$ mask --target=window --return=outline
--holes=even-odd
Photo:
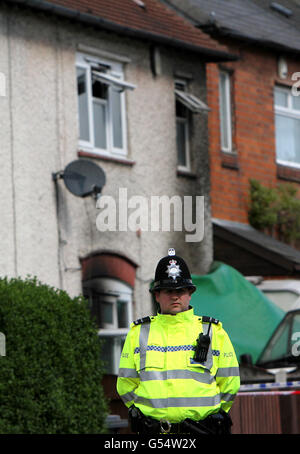
[[[300,348],[300,343],[299,345],[300,338],[300,313],[295,313],[294,317],[293,318],[291,334],[291,342],[290,353],[297,358],[299,362]]]
[[[293,291],[289,290],[268,290],[262,289],[260,288],[267,297],[269,299],[286,312],[293,310],[296,306],[297,308],[297,304],[298,298],[300,301],[299,294]]]
[[[124,91],[128,89],[135,89],[134,85],[129,83],[124,80],[123,65],[120,63],[89,57],[83,54],[78,54],[77,59],[77,80],[78,100],[79,122],[79,140],[80,146],[84,149],[92,150],[97,153],[127,155],[126,132],[125,103]]]
[[[264,367],[280,367],[280,360],[282,360],[282,366],[288,366],[289,362],[291,366],[299,361],[299,353],[298,355],[299,347],[300,321],[300,310],[288,312],[285,317],[270,339],[261,356],[258,360],[257,365],[261,365]]]
[[[183,104],[180,99],[176,95],[176,137],[177,151],[178,167],[185,169],[190,170],[189,139],[189,111],[186,105]],[[185,82],[175,82],[175,95],[177,91],[184,92],[186,88]]]
[[[83,290],[85,295],[88,299],[91,312],[96,321],[99,328],[99,336],[102,341],[102,358],[105,364],[105,373],[117,375],[118,371],[120,357],[127,333],[128,333],[130,324],[132,320],[132,289],[127,285],[113,278],[95,278],[84,282]]]
[[[279,87],[275,87],[274,93],[275,117],[276,152],[277,163],[296,167],[300,167],[300,97],[293,96],[290,88]]]
[[[219,82],[219,95],[220,117],[220,123],[221,145],[221,150],[225,152],[232,152],[232,123],[231,100],[231,80],[229,72],[224,71],[220,71]]]
[[[176,116],[176,138],[177,146],[178,168],[184,170],[191,170],[190,155],[190,127],[191,113],[195,114],[209,111],[209,109],[205,103],[195,96],[187,91],[187,82],[183,80],[177,80],[175,83]]]

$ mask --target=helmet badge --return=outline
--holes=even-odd
[[[181,270],[176,260],[173,259],[169,261],[169,265],[168,265],[166,273],[167,273],[169,278],[173,278],[174,281],[176,281],[176,278],[180,276]]]
[[[168,256],[174,256],[175,254],[175,249],[173,248],[169,248],[168,251]]]

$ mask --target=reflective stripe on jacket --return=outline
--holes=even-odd
[[[231,342],[221,323],[211,325],[209,334],[211,339],[206,362],[201,364],[194,361],[193,357],[198,336],[202,332],[206,335],[209,324],[202,322],[202,318],[194,315],[193,309],[173,315],[161,314],[151,317],[149,322],[138,325],[132,325],[125,342],[121,356],[117,388],[119,394],[128,408],[133,404],[141,410],[144,415],[157,419],[166,419],[171,422],[179,422],[187,418],[195,420],[203,419],[211,413],[216,413],[220,409],[229,411],[240,385],[239,370],[237,359]]]

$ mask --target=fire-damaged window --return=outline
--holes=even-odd
[[[99,336],[102,341],[102,358],[105,363],[105,373],[116,375],[118,371],[119,362],[121,353],[130,324],[132,320],[132,289],[124,283],[112,278],[95,278],[83,282],[83,291],[85,296],[88,300],[92,316],[96,321],[99,328]]]
[[[78,106],[79,118],[79,143],[81,148],[93,151],[97,153],[127,155],[126,119],[125,91],[134,89],[136,86],[124,80],[124,76],[123,65],[120,63],[89,57],[83,54],[78,54],[76,67],[77,75]]]

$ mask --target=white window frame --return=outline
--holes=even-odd
[[[293,109],[292,102],[293,96],[292,92],[291,87],[274,86],[274,110],[275,116],[278,114],[289,118],[293,118],[299,120],[300,125],[300,110]],[[276,105],[275,100],[275,91],[282,92],[287,95],[287,107]],[[300,162],[294,162],[277,159],[277,146],[276,149],[276,162],[279,164],[296,168],[300,168]],[[275,133],[276,136],[276,130]]]
[[[79,146],[81,150],[92,152],[96,154],[107,156],[116,155],[123,157],[128,154],[127,145],[127,130],[126,117],[125,94],[125,90],[130,89],[134,89],[135,85],[129,83],[124,80],[123,64],[122,63],[100,57],[95,57],[82,53],[77,53],[76,62],[76,68],[80,68],[86,71],[86,80],[88,107],[89,141],[79,139]],[[93,114],[93,102],[107,104],[106,115],[106,149],[95,147],[94,123]],[[120,93],[121,113],[122,135],[122,148],[115,147],[113,144],[113,128],[112,103],[110,99],[110,91],[117,88]],[[92,87],[91,82],[92,70],[96,76],[97,74],[94,68],[98,65],[104,65],[109,67],[109,74],[106,73],[101,76],[101,82],[108,84],[108,99],[107,101],[92,97]],[[78,111],[78,121],[80,121],[80,116]]]
[[[116,375],[118,374],[119,363],[121,355],[123,343],[129,331],[132,320],[132,289],[126,284],[112,278],[96,278],[89,281],[85,281],[84,285],[87,292],[89,287],[91,290],[103,295],[104,302],[112,304],[113,323],[109,324],[106,324],[98,330],[98,336],[102,339],[108,340],[112,346],[112,354],[111,361],[106,370],[106,373]],[[127,327],[122,328],[118,328],[117,307],[118,302],[120,302],[127,305]]]
[[[188,107],[185,103],[182,102],[183,97],[181,95],[181,99],[178,99],[179,96],[177,92],[184,93],[187,89],[187,81],[183,79],[175,79],[175,102],[180,102],[186,106],[187,110],[187,114],[186,118],[179,117],[178,118],[176,114],[176,135],[177,133],[177,123],[180,123],[184,124],[185,144],[185,158],[186,164],[185,166],[177,164],[177,169],[183,171],[191,171],[190,148],[190,135]],[[182,86],[182,90],[176,89],[176,84],[180,84]],[[177,152],[178,154],[178,149]]]
[[[199,113],[204,111],[206,112],[210,111],[210,108],[202,101],[194,95],[185,91],[175,89],[175,93],[177,100],[183,104],[193,113]]]
[[[122,294],[120,299],[118,299],[113,303],[113,324],[107,326],[98,330],[99,338],[107,340],[111,343],[112,347],[112,352],[111,363],[108,365],[106,370],[108,374],[116,375],[118,374],[119,364],[123,346],[126,336],[129,331],[129,327],[132,320],[132,312],[131,295],[127,294]],[[122,304],[127,304],[127,320],[128,328],[119,328],[116,326],[117,322],[117,305],[121,298]]]
[[[232,119],[231,96],[231,75],[228,71],[220,70],[219,75],[219,102],[220,124],[220,138],[221,150],[228,153],[233,153],[232,132]],[[225,76],[225,89],[224,96],[222,96],[222,92],[223,88],[221,81],[221,76]],[[224,144],[223,136],[222,131],[226,131],[228,139],[228,144]],[[225,107],[224,105],[225,119],[222,114],[223,110],[222,99],[225,98]]]

